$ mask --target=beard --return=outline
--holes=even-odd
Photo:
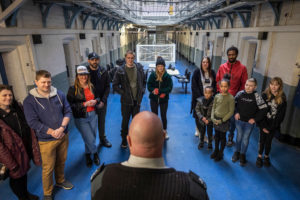
[[[234,59],[229,59],[230,64],[231,63],[235,63],[236,62],[236,58]]]

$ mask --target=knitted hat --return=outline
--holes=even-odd
[[[165,62],[163,58],[159,56],[158,58],[157,56],[156,66],[159,65],[163,65],[165,68]]]

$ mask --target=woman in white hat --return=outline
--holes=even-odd
[[[78,66],[76,69],[76,77],[74,85],[70,87],[68,93],[67,98],[71,106],[74,118],[75,118],[75,125],[81,134],[85,144],[86,166],[91,167],[94,161],[95,164],[98,165],[100,164],[100,160],[98,155],[96,143],[97,123],[97,115],[95,112],[95,106],[100,102],[98,97],[98,100],[93,86],[90,80],[89,72],[85,66]],[[91,155],[93,155],[93,160],[91,159]]]

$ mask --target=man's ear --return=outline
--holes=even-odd
[[[127,141],[130,148],[132,146],[131,139],[129,135],[127,135]]]

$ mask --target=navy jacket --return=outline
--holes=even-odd
[[[53,87],[52,86],[49,98],[45,98],[38,93],[36,88],[30,90],[29,95],[25,99],[23,104],[24,108],[25,117],[28,124],[31,128],[35,130],[36,135],[39,141],[46,141],[57,140],[50,135],[46,133],[49,128],[56,129],[60,127],[62,123],[63,117],[67,117],[71,118],[72,114],[71,108],[64,94],[60,91]],[[64,132],[67,133],[67,127]]]

